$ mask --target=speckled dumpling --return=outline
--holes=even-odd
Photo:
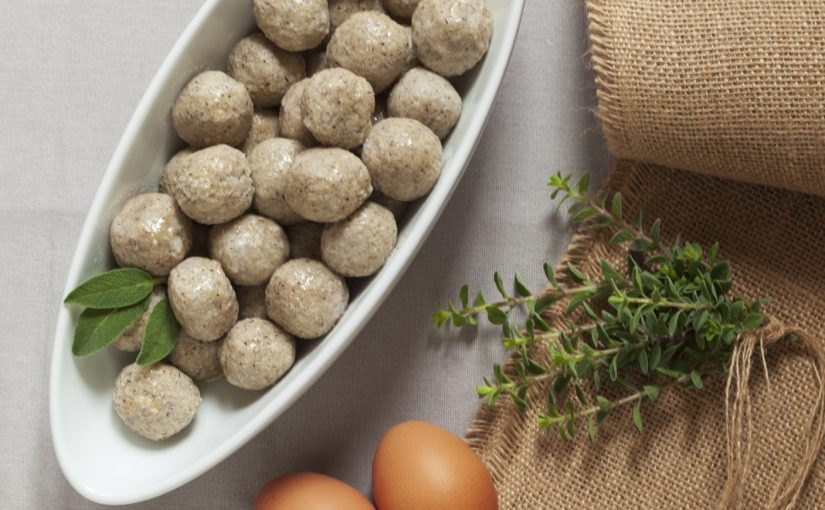
[[[330,16],[330,32],[331,34],[352,15],[359,12],[372,11],[385,13],[381,0],[328,0]]]
[[[304,124],[302,108],[302,99],[305,89],[309,82],[309,79],[305,79],[290,87],[282,100],[280,112],[280,123],[281,135],[287,138],[298,141],[307,148],[316,145],[316,141],[311,133]]]
[[[172,116],[174,127],[181,138],[195,148],[199,148],[222,144],[234,146],[240,145],[246,138],[251,127],[253,114],[253,103],[244,85],[236,81],[221,71],[206,71],[199,74],[187,84],[172,107]]]
[[[145,438],[155,441],[160,441],[175,435],[191,423],[197,412],[201,399],[199,389],[188,376],[178,369],[165,363],[160,363],[149,366],[128,365],[122,369],[116,380],[113,395],[114,410],[128,428]]]
[[[219,354],[220,363],[227,381],[235,386],[249,390],[259,390],[269,387],[282,377],[293,365],[296,355],[295,342],[292,337],[267,320],[258,318],[250,318],[238,322],[227,335]]]
[[[462,110],[462,98],[449,81],[430,71],[420,67],[411,70],[402,77],[394,87],[388,98],[388,112],[391,117],[400,117],[411,118],[419,121],[428,127],[440,138],[445,138],[458,121]]]
[[[167,297],[165,286],[156,286],[152,292],[149,304],[142,316],[114,341],[112,345],[118,350],[126,352],[136,352],[140,351],[148,319],[158,303]]]
[[[256,110],[253,116],[252,126],[247,138],[239,148],[248,157],[257,145],[266,140],[278,137],[280,132],[279,125],[279,119],[277,110]]]
[[[321,242],[322,257],[324,262],[332,270],[345,277],[364,277],[372,275],[383,266],[396,244],[397,238],[397,226],[392,212],[382,206],[372,202],[367,202],[348,218],[340,222],[326,225],[323,231]]]
[[[134,197],[127,202],[115,217],[110,227],[110,239],[112,251],[117,262],[122,267],[134,267],[142,269],[156,276],[165,276],[186,257],[192,247],[192,222],[187,218],[169,195],[158,193],[146,193]]]
[[[308,259],[296,259],[286,263],[276,271],[267,287],[266,294],[267,311],[270,318],[290,333],[300,338],[311,339],[325,335],[333,328],[345,311],[349,300],[349,291],[344,279],[330,270],[321,262]]]
[[[363,163],[350,152],[337,148],[308,149],[298,155],[288,176],[285,197],[290,207],[302,217],[308,220],[322,223],[339,221],[352,213],[369,197],[373,190],[369,173]]]
[[[284,194],[288,174],[292,167],[296,157],[305,148],[300,142],[284,138],[276,138],[263,141],[250,155],[248,159],[255,191],[253,206],[259,213],[276,221],[281,225],[286,226],[301,222],[302,218],[287,204]]]
[[[226,274],[233,283],[240,285],[259,285],[267,283],[273,272],[289,258],[289,242],[283,229],[272,220],[258,215],[247,214],[225,224],[214,226],[209,235],[209,252],[212,259],[219,261]]]
[[[335,31],[327,47],[327,58],[331,66],[343,67],[368,80],[378,94],[396,79],[404,69],[409,55],[411,42],[408,34],[404,27],[385,14],[370,11],[353,14]]]
[[[410,41],[409,48],[405,62],[404,68],[400,74],[401,77],[410,70],[420,65],[418,58],[415,51],[412,30],[412,26],[403,26],[406,32]]]
[[[402,118],[388,118],[375,125],[371,131],[362,149],[362,158],[369,171],[376,189],[391,198],[402,201],[410,201],[424,196],[432,189],[441,173],[442,163],[442,147],[439,138],[428,128],[417,120]]]
[[[169,161],[165,167],[160,179],[159,186],[159,193],[168,193],[168,187],[166,183],[168,177],[167,176],[173,168],[184,164],[187,157],[193,153],[192,148],[185,148],[175,154]]]
[[[321,260],[320,242],[324,224],[309,222],[303,222],[287,228],[287,233],[290,243],[290,254],[293,259],[302,258],[308,258],[317,260]]]
[[[413,40],[418,58],[426,67],[445,77],[459,76],[472,68],[478,63],[488,50],[493,28],[492,15],[484,0],[422,0],[412,17]]]
[[[290,86],[304,78],[306,69],[304,60],[301,55],[288,52],[277,47],[262,34],[254,34],[240,40],[229,54],[227,67],[227,71],[230,76],[245,86],[255,106],[263,108],[270,108],[279,105],[282,98]]]
[[[185,333],[200,341],[215,341],[222,337],[237,321],[239,309],[236,295],[230,281],[224,272],[219,262],[199,257],[192,257],[182,262],[170,273],[167,292],[175,316]]]
[[[239,305],[239,320],[250,318],[267,318],[265,298],[265,285],[259,286],[237,286],[235,289],[237,298]]]
[[[209,380],[215,378],[221,374],[221,365],[217,354],[223,343],[223,339],[212,342],[204,342],[193,338],[182,331],[178,336],[174,348],[169,356],[169,362],[178,368],[195,381]]]
[[[411,18],[421,0],[383,0],[387,10],[392,14],[400,18],[407,19]]]
[[[329,32],[329,12],[327,0],[252,0],[253,12],[258,25],[268,39],[272,41],[279,47],[289,51],[302,51],[316,47],[322,42]]]
[[[167,176],[166,183],[169,192],[186,215],[200,223],[211,225],[227,222],[243,213],[251,206],[254,194],[251,172],[245,156],[242,152],[226,145],[219,145],[195,152],[186,158],[182,165],[171,168]]]
[[[319,142],[328,146],[335,146],[347,149],[354,149],[362,144],[371,126],[371,118],[375,105],[375,95],[368,81],[345,69],[335,68],[321,71],[310,78],[302,96],[302,111],[304,124]]]

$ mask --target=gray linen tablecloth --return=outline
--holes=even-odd
[[[482,326],[476,334],[434,331],[429,315],[467,281],[493,294],[492,272],[521,273],[535,288],[542,284],[541,263],[560,259],[571,231],[567,219],[553,215],[544,185],[548,173],[557,169],[594,172],[599,182],[609,163],[594,117],[594,86],[588,62],[584,5],[571,0],[529,0],[518,42],[496,106],[477,153],[461,185],[418,258],[378,314],[334,367],[290,410],[253,441],[203,477],[170,494],[133,508],[150,509],[249,509],[258,489],[269,479],[288,470],[317,470],[369,491],[372,452],[384,430],[400,421],[419,417],[461,434],[479,405],[472,388],[503,355],[494,329]],[[201,5],[201,0],[3,0],[0,103],[0,241],[2,305],[0,309],[0,448],[0,507],[7,509],[99,509],[75,493],[63,477],[53,454],[48,423],[48,372],[53,341],[54,324],[70,262],[83,221],[119,137],[148,84],[171,47]]]

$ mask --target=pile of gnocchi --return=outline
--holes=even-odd
[[[115,411],[130,429],[151,440],[163,440],[183,430],[195,417],[201,398],[196,382],[224,376],[230,384],[248,390],[263,390],[278,381],[293,365],[299,340],[320,338],[332,330],[349,305],[348,278],[366,278],[380,270],[397,244],[398,222],[407,204],[430,193],[442,169],[442,143],[461,117],[462,98],[448,79],[460,76],[478,64],[488,50],[493,28],[492,16],[484,0],[252,0],[252,7],[259,31],[240,40],[230,52],[225,70],[206,70],[196,75],[183,89],[170,111],[174,128],[187,147],[174,156],[163,171],[158,192],[141,194],[128,201],[110,225],[111,248],[118,264],[168,279],[154,290],[147,312],[113,344],[118,350],[138,352],[153,305],[167,297],[182,331],[168,359],[150,366],[127,365],[117,378],[114,394]]]

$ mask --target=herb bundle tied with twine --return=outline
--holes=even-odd
[[[588,197],[588,174],[572,185],[572,176],[556,173],[548,183],[559,207],[570,201],[568,212],[575,223],[584,223],[594,231],[607,231],[610,244],[626,249],[626,258],[620,266],[599,258],[599,276],[592,279],[569,260],[564,263],[558,279],[548,264],[543,269],[549,284],[543,294],[535,295],[517,274],[514,279],[515,296],[508,292],[499,273],[493,279],[502,300],[489,302],[480,291],[471,303],[468,284],[461,288],[458,301],[432,315],[436,326],[450,324],[461,327],[477,325],[480,314],[502,329],[502,343],[514,356],[507,370],[496,364],[493,376],[475,389],[491,408],[504,395],[522,412],[527,408],[527,393],[535,387],[546,396],[546,410],[537,415],[540,429],[553,428],[564,441],[572,441],[581,425],[592,442],[596,439],[597,426],[618,408],[631,407],[630,416],[637,431],[643,433],[642,402],[655,402],[662,390],[681,385],[701,390],[707,377],[726,377],[725,404],[728,478],[718,506],[725,509],[738,501],[744,475],[749,471],[752,416],[749,382],[755,353],[759,355],[768,387],[770,383],[764,345],[783,339],[812,347],[813,370],[820,387],[801,460],[784,474],[781,490],[772,496],[772,506],[782,507],[796,500],[819,450],[825,430],[825,398],[822,381],[825,360],[806,335],[785,329],[778,320],[761,312],[768,298],[747,301],[735,293],[732,269],[729,261],[719,260],[719,243],[713,244],[706,253],[700,245],[682,241],[678,235],[672,246],[661,245],[662,220],[658,218],[646,229],[643,210],[630,222],[624,218],[621,193],[601,192],[596,199]],[[526,317],[522,327],[512,321],[513,311],[521,309]]]

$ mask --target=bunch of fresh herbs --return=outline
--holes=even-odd
[[[670,247],[661,246],[661,221],[657,219],[646,228],[642,213],[628,222],[623,212],[621,193],[602,192],[595,200],[588,196],[588,176],[571,185],[571,177],[556,173],[549,181],[553,199],[559,199],[559,205],[570,202],[569,211],[575,223],[587,222],[592,228],[611,230],[611,242],[626,249],[626,264],[619,267],[601,259],[599,277],[590,277],[572,263],[566,263],[564,283],[560,283],[548,263],[543,269],[550,286],[541,294],[534,294],[517,274],[514,280],[515,295],[509,294],[498,272],[493,279],[502,300],[489,303],[480,291],[471,303],[467,285],[460,290],[458,305],[451,303],[432,317],[436,325],[468,326],[477,324],[477,317],[483,313],[491,323],[501,326],[504,346],[515,355],[511,371],[495,365],[494,376],[476,387],[477,393],[492,406],[500,396],[508,396],[523,411],[529,389],[541,383],[546,394],[546,409],[538,418],[540,427],[555,429],[565,441],[572,439],[580,422],[584,422],[591,441],[596,435],[596,426],[618,407],[632,406],[631,417],[638,431],[643,431],[641,403],[655,400],[666,385],[687,384],[701,390],[705,377],[726,372],[736,340],[744,331],[760,327],[764,319],[759,310],[766,300],[746,301],[732,293],[732,273],[730,263],[718,259],[718,243],[706,251],[699,245],[677,239]],[[515,325],[512,315],[517,308],[527,311],[523,325]],[[545,318],[555,304],[558,312],[549,323]],[[605,395],[618,392],[625,396],[611,400]]]
[[[71,352],[76,356],[83,357],[91,355],[107,347],[132,326],[146,311],[150,304],[152,292],[155,286],[166,282],[166,278],[156,278],[137,268],[118,269],[93,277],[71,292],[65,299],[65,303],[85,307],[76,324]],[[137,363],[141,365],[149,365],[165,358],[173,349],[181,327],[174,316],[168,299],[164,298],[155,305],[147,321]]]

